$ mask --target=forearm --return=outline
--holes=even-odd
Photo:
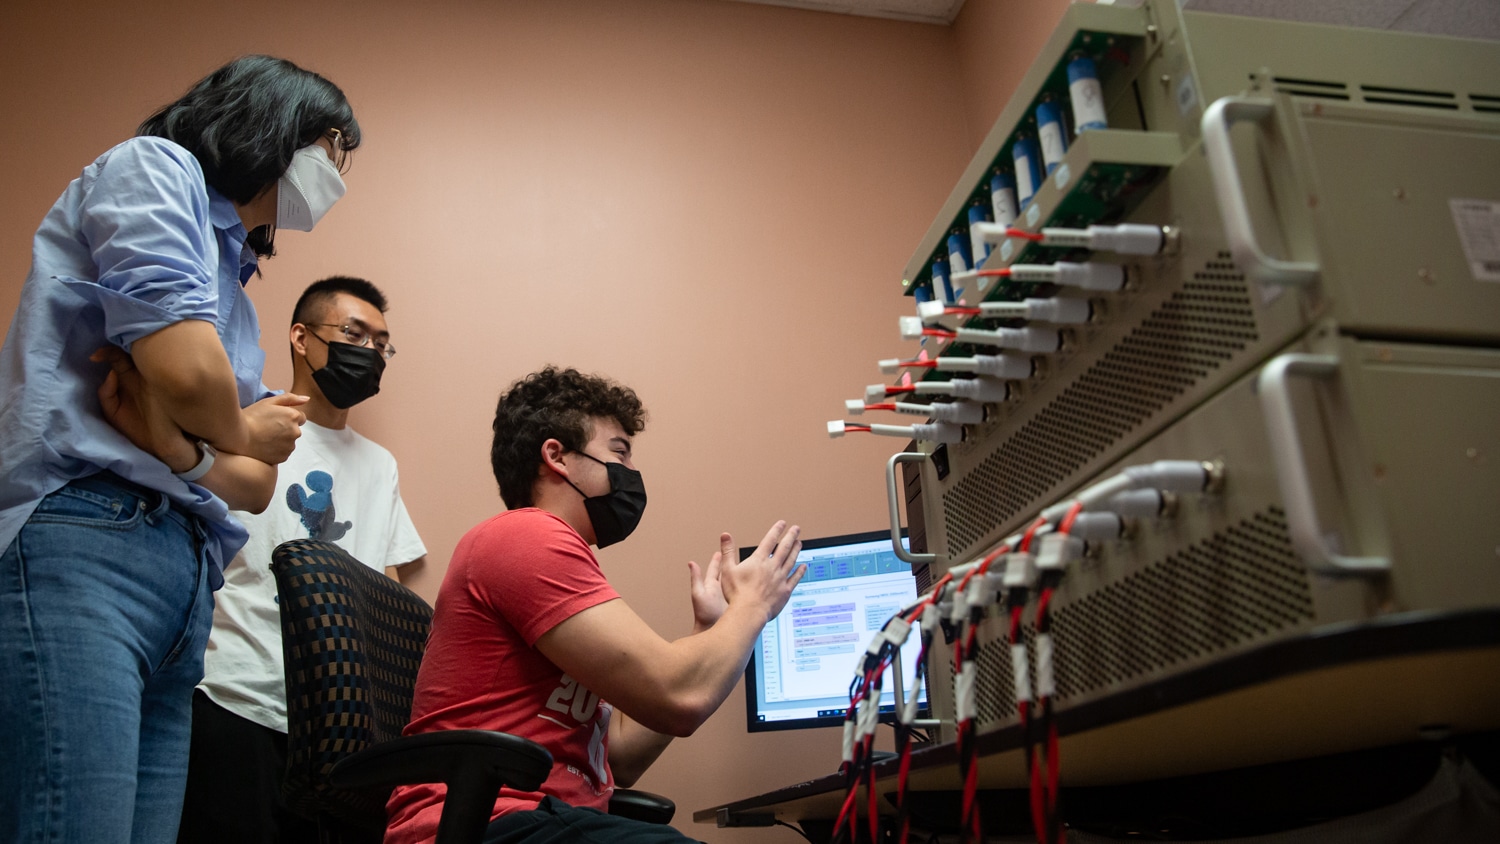
[[[246,511],[257,514],[265,510],[274,494],[277,477],[277,468],[250,457],[221,452],[217,456],[211,470],[197,482],[219,497],[232,509]]]
[[[644,673],[651,678],[657,695],[671,703],[665,712],[672,719],[663,724],[653,724],[653,729],[680,736],[690,735],[721,705],[742,678],[752,647],[765,622],[764,609],[747,605],[739,608],[731,606],[713,627],[670,643],[668,656],[654,667],[643,666]]]
[[[670,735],[653,731],[623,713],[617,711],[614,716],[616,720],[611,730],[608,760],[616,786],[631,788],[652,764],[657,760],[674,738]]]
[[[242,454],[249,446],[248,429],[240,407],[234,373],[213,323],[194,319],[175,323],[138,340],[132,346],[131,355],[144,380],[152,386],[164,411],[179,428],[212,444],[222,452]]]

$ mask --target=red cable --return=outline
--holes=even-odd
[[[1039,233],[1035,233],[1027,232],[1021,229],[1013,228],[1007,228],[1006,233],[1008,237],[1014,237],[1035,242],[1040,242],[1044,240],[1045,236]]]
[[[864,410],[884,410],[893,411],[897,409],[895,403],[878,403],[876,404],[868,404],[864,405]]]
[[[1026,531],[1020,543],[1019,548],[1020,552],[1028,552],[1035,536],[1036,531],[1048,523],[1047,519],[1043,518],[1038,518]]]
[[[1080,501],[1075,501],[1069,508],[1059,525],[1058,532],[1064,535],[1069,534],[1080,513],[1084,510],[1084,504]]]
[[[871,432],[871,427],[864,425],[852,425],[846,423],[844,428],[845,432]]]

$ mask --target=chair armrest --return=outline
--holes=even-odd
[[[548,751],[537,743],[505,733],[480,730],[452,730],[406,736],[366,748],[339,761],[328,772],[328,782],[341,789],[390,788],[399,785],[442,782],[448,786],[436,840],[437,844],[455,844],[479,841],[490,820],[490,814],[502,784],[521,791],[536,791],[551,771],[552,757]]]
[[[405,736],[378,744],[344,758],[329,770],[329,782],[337,788],[390,788],[398,785],[439,782],[450,783],[457,776],[465,776],[477,771],[517,790],[534,791],[547,778],[553,759],[547,750],[535,742],[505,733],[481,730],[451,730]]]
[[[669,824],[675,813],[675,803],[666,797],[648,792],[628,789],[616,789],[612,794],[609,804],[609,814],[654,824]]]

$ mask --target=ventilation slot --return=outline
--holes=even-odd
[[[983,537],[1017,515],[1051,502],[1038,500],[1045,494],[1258,339],[1253,310],[1243,274],[1237,271],[1228,253],[1222,251],[1176,293],[1033,418],[945,493],[942,502],[950,560],[962,560]]]
[[[1344,83],[1331,82],[1284,77],[1274,77],[1275,88],[1279,92],[1283,92],[1299,96],[1341,100],[1346,101],[1350,99],[1347,87]]]
[[[1453,93],[1445,92],[1362,85],[1360,91],[1365,102],[1370,103],[1410,106],[1448,110],[1457,110],[1459,106]]]
[[[1275,636],[1308,623],[1315,617],[1309,578],[1292,550],[1282,510],[1272,507],[1177,554],[1149,564],[1120,580],[1054,611],[1055,669],[1058,702],[1127,684],[1156,679],[1172,671]],[[976,696],[978,722],[985,726],[1017,717],[1008,642],[1000,636],[979,648]],[[1034,661],[1034,629],[1025,627],[1028,650]]]
[[[1470,93],[1468,96],[1472,107],[1476,112],[1496,113],[1500,113],[1500,96],[1487,95]]]

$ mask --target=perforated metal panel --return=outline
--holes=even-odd
[[[1017,514],[1047,504],[1039,498],[1107,448],[1126,437],[1171,402],[1260,338],[1246,282],[1227,252],[1220,252],[1168,299],[1047,406],[948,491],[941,499],[950,558],[961,559],[986,535]]]
[[[1292,551],[1283,512],[1274,505],[1181,551],[1143,565],[1111,584],[1057,608],[1053,618],[1059,703],[1163,676],[1178,668],[1304,627],[1313,621],[1315,612],[1308,575]],[[996,635],[981,646],[978,661],[977,700],[979,721],[985,728],[1002,724],[1016,716],[1008,643]],[[988,629],[998,633],[1003,626],[995,620]],[[1029,650],[1033,635],[1028,625],[1026,638]]]

